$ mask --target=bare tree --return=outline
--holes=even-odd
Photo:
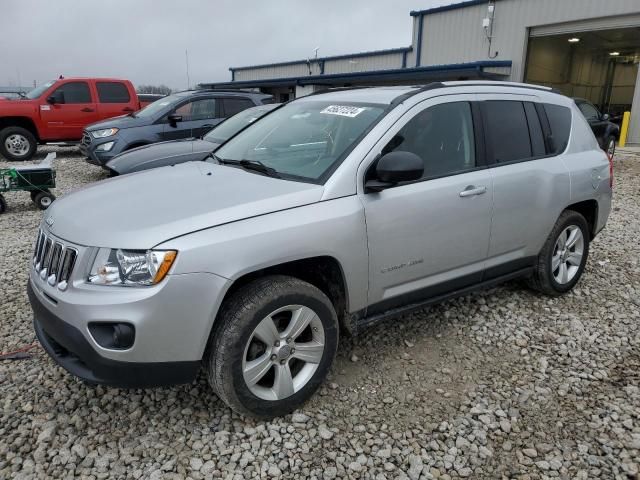
[[[139,85],[137,89],[137,93],[146,94],[157,94],[168,95],[172,93],[172,89],[163,84],[162,84],[157,86],[153,85]]]

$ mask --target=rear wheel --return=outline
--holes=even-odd
[[[241,288],[223,305],[205,360],[210,384],[222,400],[234,410],[242,414],[264,418],[284,415],[294,410],[308,399],[324,380],[334,359],[338,342],[338,325],[336,313],[329,299],[316,287],[293,277],[279,276],[269,276],[255,281]]]
[[[616,144],[615,137],[613,136],[609,136],[605,144],[605,150],[609,158],[612,159],[615,153]]]
[[[6,211],[7,207],[7,205],[3,195],[0,194],[0,214],[4,213]]]
[[[55,196],[51,193],[47,191],[40,191],[35,197],[34,201],[37,207],[42,210],[46,210],[51,204],[55,200]]]
[[[21,127],[7,127],[0,131],[0,153],[7,159],[13,161],[23,161],[31,159],[35,153],[37,148],[37,141],[34,135],[29,131]]]
[[[567,292],[573,288],[581,276],[587,261],[589,248],[589,231],[587,222],[582,215],[574,211],[566,210],[560,216],[545,243],[539,255],[530,283],[532,287],[548,295],[556,296]]]

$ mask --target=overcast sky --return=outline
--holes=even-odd
[[[188,50],[191,83],[230,80],[229,67],[308,58],[313,55],[313,48],[320,47],[319,56],[407,46],[411,44],[412,23],[409,11],[456,2],[448,0],[173,0],[0,0],[0,85],[32,85],[34,80],[40,83],[59,76],[106,76],[128,78],[136,84],[165,84],[175,88],[186,88],[185,50]]]

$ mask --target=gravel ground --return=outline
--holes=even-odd
[[[88,386],[64,373],[37,347],[28,360],[0,361],[0,478],[149,478],[153,479],[248,478],[408,478],[412,479],[495,478],[637,479],[640,466],[640,206],[640,157],[617,157],[614,208],[607,227],[593,243],[585,274],[575,291],[554,300],[531,292],[517,281],[399,318],[367,331],[355,341],[343,340],[333,372],[322,390],[297,413],[267,423],[236,416],[210,393],[204,377],[192,385],[166,389],[128,391]],[[34,234],[41,216],[24,193],[7,195],[10,210],[0,217],[0,351],[10,351],[35,342],[25,287]],[[89,182],[104,180],[104,173],[81,160],[73,149],[59,149],[57,195]]]

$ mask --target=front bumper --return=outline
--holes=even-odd
[[[34,313],[34,327],[37,337],[45,351],[61,366],[71,374],[89,382],[120,387],[141,388],[190,383],[195,379],[200,365],[200,361],[164,362],[143,363],[118,361],[103,357],[92,347],[81,332],[52,313],[34,291],[30,280],[27,287],[29,299]]]
[[[119,145],[120,142],[114,136],[101,139],[93,139],[89,134],[85,134],[79,146],[80,151],[82,155],[86,156],[86,161],[94,165],[104,167],[106,163],[120,153],[123,147]],[[103,151],[97,150],[97,146],[114,141],[113,147],[108,151]]]
[[[188,383],[194,379],[202,359],[218,306],[218,299],[222,298],[227,280],[215,275],[204,273],[170,275],[158,286],[143,288],[91,286],[84,282],[81,272],[74,272],[67,289],[62,291],[43,280],[32,267],[27,289],[34,314],[34,328],[41,343],[50,356],[70,373],[91,382],[124,387],[144,387]],[[103,347],[91,334],[90,324],[105,322],[129,323],[135,330],[135,339],[131,348],[120,350]],[[80,250],[80,271],[86,258],[84,247],[76,247]]]

